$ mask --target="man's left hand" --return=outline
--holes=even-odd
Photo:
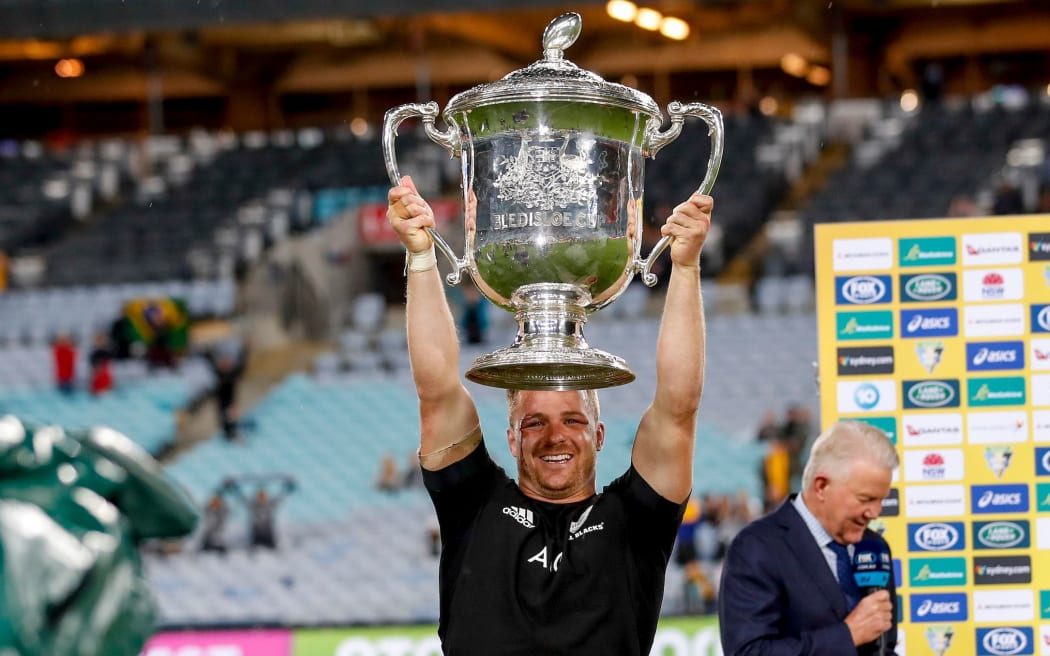
[[[686,201],[675,207],[673,213],[667,220],[661,230],[662,235],[672,237],[670,244],[671,259],[674,265],[698,267],[700,254],[711,224],[711,216],[714,200],[708,195],[694,194]]]

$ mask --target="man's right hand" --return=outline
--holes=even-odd
[[[880,590],[862,598],[860,602],[845,619],[855,645],[859,646],[874,641],[882,634],[892,628],[892,619],[893,609],[888,590]]]
[[[388,220],[409,253],[420,253],[428,250],[434,244],[426,228],[435,228],[435,220],[431,208],[418,193],[414,184],[409,176],[404,176],[401,180],[401,184],[390,189],[388,196],[389,205],[387,215]]]

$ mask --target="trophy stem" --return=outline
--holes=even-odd
[[[622,358],[590,347],[584,338],[583,327],[587,320],[586,304],[590,303],[590,295],[577,285],[538,283],[523,286],[516,291],[512,300],[518,309],[515,315],[519,325],[517,336],[511,346],[477,358],[465,376],[474,382],[495,387],[528,390],[571,390],[605,388],[630,383],[636,378]]]

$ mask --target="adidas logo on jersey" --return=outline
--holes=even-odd
[[[535,526],[534,521],[533,511],[515,506],[503,507],[503,513],[510,516],[522,525],[528,528],[532,528]]]

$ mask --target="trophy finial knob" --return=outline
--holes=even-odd
[[[577,12],[567,12],[552,20],[546,28],[543,35],[542,42],[545,56],[547,60],[552,61],[562,59],[564,50],[573,44],[579,36],[582,28],[582,18]]]

